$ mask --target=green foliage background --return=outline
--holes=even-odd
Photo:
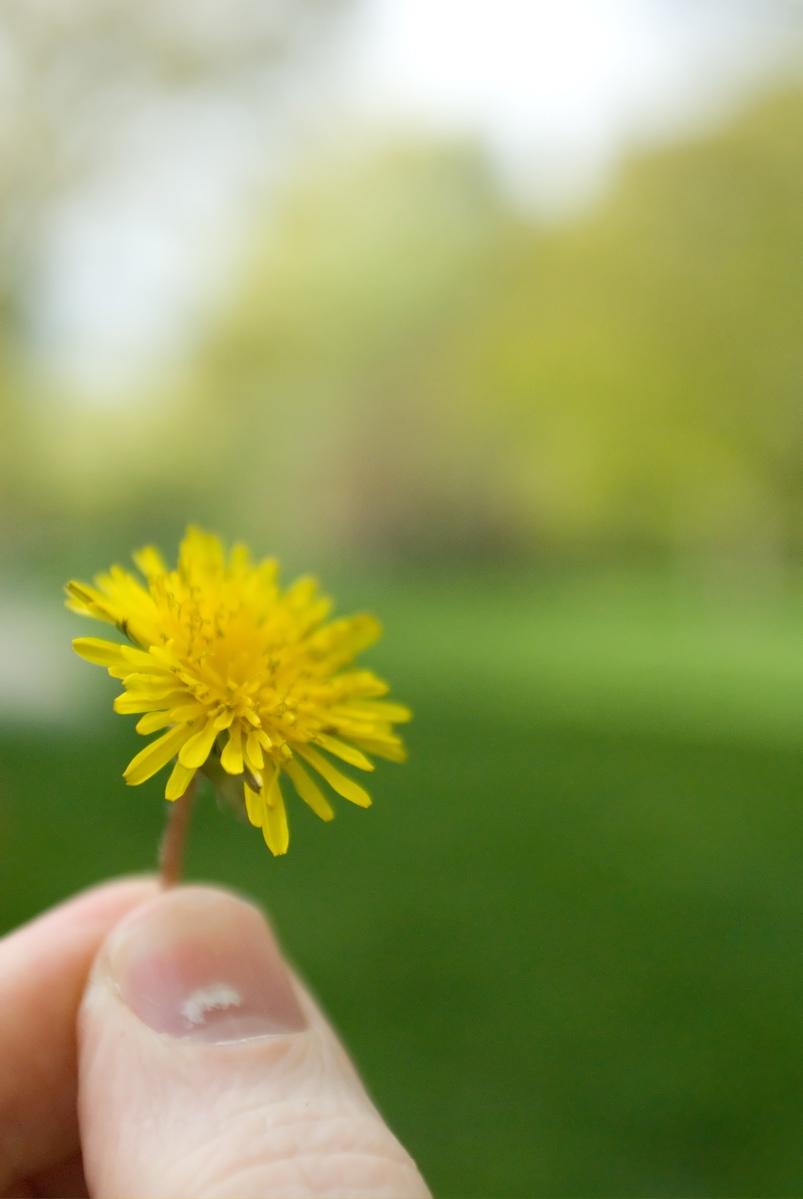
[[[358,557],[429,560],[644,553],[771,572],[801,551],[802,365],[799,332],[803,230],[803,93],[795,89],[763,100],[725,130],[635,156],[606,200],[584,217],[545,230],[504,205],[479,154],[466,147],[410,146],[342,158],[313,170],[255,230],[240,281],[184,372],[131,410],[102,412],[41,401],[18,414],[14,454],[8,474],[9,536],[16,541],[86,545],[92,527],[115,531],[115,545],[153,536],[157,525],[173,538],[189,515],[315,561]]]

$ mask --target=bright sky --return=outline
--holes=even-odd
[[[382,121],[397,120],[440,132],[480,136],[491,150],[508,182],[542,208],[561,207],[593,191],[628,141],[672,131],[702,109],[714,109],[757,74],[777,45],[779,26],[771,3],[719,0],[365,0],[357,39],[355,92],[362,107]]]
[[[512,193],[541,212],[553,214],[587,199],[605,181],[624,146],[634,140],[664,135],[744,89],[778,47],[778,26],[772,19],[774,0],[464,0],[362,0],[343,49],[335,111],[370,129],[399,126],[437,134],[474,136],[485,143]],[[196,297],[222,285],[233,251],[229,237],[265,149],[225,96],[216,110],[157,114],[149,132],[120,142],[126,148],[115,175],[74,196],[56,224],[45,254],[43,332],[55,368],[81,391],[94,393],[100,402],[113,402],[157,361],[169,361],[196,315]]]

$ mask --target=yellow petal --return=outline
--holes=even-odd
[[[116,667],[126,664],[121,652],[123,648],[120,644],[92,637],[81,637],[73,640],[72,645],[74,650],[79,656],[92,663],[107,667]]]
[[[146,546],[132,554],[134,562],[143,575],[149,579],[158,575],[167,573],[167,568],[157,548],[153,546]]]
[[[390,738],[384,739],[354,736],[353,741],[368,752],[394,762],[401,763],[407,761],[407,752],[403,743],[399,738]]]
[[[155,711],[145,714],[136,725],[136,731],[141,734],[146,735],[175,723],[171,713],[162,709],[161,711]]]
[[[176,683],[175,677],[167,672],[158,673],[130,672],[124,677],[124,684],[127,691],[144,694],[169,693],[175,689]]]
[[[123,645],[120,647],[123,658],[149,672],[167,672],[167,667],[160,664],[156,658],[148,652],[129,645]]]
[[[263,836],[268,847],[275,856],[280,856],[286,853],[289,845],[289,831],[284,803],[278,780],[278,772],[274,772],[273,778],[269,791],[264,791],[265,783],[263,789],[265,796],[265,807],[263,815]]]
[[[65,585],[65,590],[71,602],[89,608],[96,600],[97,596],[97,592],[92,588],[75,580],[71,580]]]
[[[261,744],[256,732],[251,730],[248,735],[246,742],[244,753],[248,766],[252,770],[260,771],[264,763],[264,757]]]
[[[263,800],[260,793],[252,791],[248,784],[244,784],[244,790],[247,814],[250,822],[256,827],[262,827],[262,816]]]
[[[327,781],[338,794],[361,807],[370,807],[372,802],[370,795],[360,785],[340,772],[322,755],[308,745],[294,747],[295,751],[307,760],[312,767]]]
[[[385,701],[378,701],[362,700],[337,710],[345,715],[352,714],[360,718],[368,717],[390,723],[401,723],[410,721],[414,715],[407,706]]]
[[[273,786],[278,781],[279,771],[273,760],[269,760],[266,764],[262,777],[261,794],[266,804],[274,803]]]
[[[298,794],[322,820],[329,821],[334,818],[334,810],[317,786],[297,760],[293,758],[286,763],[283,768],[291,779]]]
[[[251,564],[250,552],[246,544],[240,543],[235,543],[231,549],[230,558],[230,569],[234,572],[239,574],[248,572]]]
[[[339,676],[339,680],[345,694],[350,698],[357,699],[380,697],[386,695],[389,690],[388,684],[381,680],[371,671],[358,671],[349,672]]]
[[[165,792],[165,798],[172,801],[181,797],[186,791],[195,773],[194,769],[185,767],[177,761],[168,780]]]
[[[185,693],[177,692],[163,697],[155,697],[124,693],[114,699],[113,710],[119,714],[132,714],[155,711],[177,703],[186,697]]]
[[[222,543],[216,535],[205,532],[196,526],[188,526],[184,537],[179,548],[179,569],[191,574],[194,568],[200,565],[204,569],[208,571],[222,571],[225,565],[225,557]]]
[[[205,706],[195,701],[179,704],[172,708],[170,713],[171,717],[174,722],[185,722],[196,719],[207,711]],[[186,694],[182,697],[187,700]]]
[[[382,634],[382,626],[372,614],[363,613],[352,617],[342,618],[318,630],[312,638],[312,645],[327,655],[332,661],[344,664],[349,661],[380,638]]]
[[[366,771],[372,771],[376,768],[360,750],[326,734],[320,733],[315,739],[317,744],[329,752],[354,766]]]
[[[116,679],[123,680],[131,673],[131,668],[130,664],[121,659],[120,664],[111,666],[108,667],[108,672],[111,677]]]
[[[229,774],[238,775],[243,773],[243,764],[241,727],[238,723],[233,725],[229,731],[229,739],[221,755],[221,765]]]
[[[107,598],[96,589],[73,580],[68,583],[65,589],[69,597],[65,603],[68,608],[80,614],[87,615],[114,624],[118,624],[118,617],[111,611]]]
[[[183,745],[179,758],[180,762],[188,768],[197,768],[203,765],[212,749],[217,733],[214,723],[214,719],[210,718],[204,726]]]
[[[137,785],[145,781],[165,765],[180,749],[192,734],[192,727],[184,725],[173,729],[147,746],[131,760],[124,773],[124,777],[128,785]]]

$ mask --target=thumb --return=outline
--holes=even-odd
[[[376,1112],[341,1046],[313,1003],[293,978],[260,911],[232,895],[212,888],[189,887],[163,893],[139,907],[116,926],[99,955],[81,1009],[79,1111],[85,1172],[91,1195],[99,1199],[194,1197],[312,1197],[418,1199],[429,1194],[415,1166]]]

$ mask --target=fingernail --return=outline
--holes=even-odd
[[[178,1038],[221,1043],[300,1031],[307,1027],[286,966],[267,923],[256,908],[225,893],[205,888],[181,888],[162,894],[127,917],[119,927],[108,950],[109,967],[122,999],[142,1021],[158,1032]]]

